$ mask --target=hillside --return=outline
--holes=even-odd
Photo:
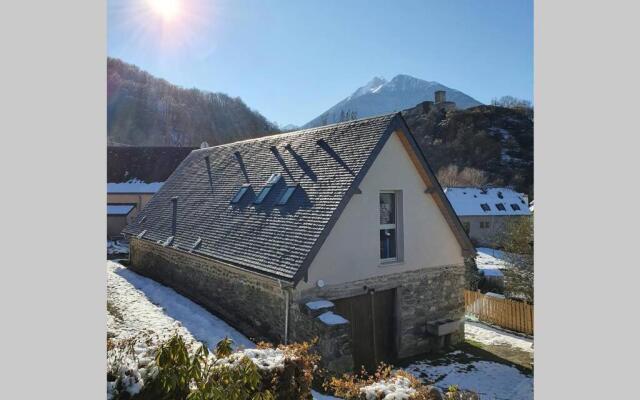
[[[156,146],[197,146],[204,141],[212,145],[221,144],[269,134],[277,131],[273,124],[257,112],[247,107],[240,98],[233,98],[225,94],[206,92],[195,89],[185,89],[153,76],[135,66],[113,58],[107,58],[107,122],[108,140],[109,144]]]
[[[403,111],[403,115],[435,172],[452,165],[456,166],[461,170],[465,168],[473,168],[484,172],[487,184],[512,186],[517,190],[527,194],[533,200],[533,120],[531,109],[509,108],[494,106],[480,106],[467,109],[444,111],[427,102]]]
[[[377,77],[373,78],[370,82],[359,88],[349,96],[303,126],[303,128],[320,126],[346,120],[378,115],[406,109],[426,100],[433,100],[435,91],[442,90],[447,91],[447,100],[455,102],[459,108],[466,108],[481,105],[478,101],[459,91],[445,86],[437,82],[426,81],[406,75],[398,75],[390,81]]]

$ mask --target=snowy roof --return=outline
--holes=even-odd
[[[138,179],[132,179],[128,181],[120,183],[107,183],[107,193],[156,193],[162,186],[164,182],[158,182],[146,183]]]
[[[472,187],[450,187],[443,190],[458,216],[466,216],[489,215],[493,216],[504,215],[530,215],[528,200],[526,195],[515,191],[509,188],[488,188],[484,189]]]
[[[107,204],[107,215],[128,215],[135,207],[135,205],[131,204]]]

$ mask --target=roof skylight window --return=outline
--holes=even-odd
[[[511,208],[515,211],[521,210],[519,205],[514,203],[512,203],[511,206]]]
[[[280,179],[281,178],[281,174],[277,173],[273,173],[267,181],[266,184],[268,186],[272,186],[276,184]]]
[[[277,173],[275,173],[270,176],[265,185],[258,195],[254,201],[254,204],[261,204],[265,199],[271,190],[271,189],[275,184],[279,182],[281,178],[281,174]]]
[[[273,186],[265,186],[260,192],[256,198],[254,202],[256,204],[261,204],[269,193],[272,187]]]
[[[249,184],[243,184],[242,186],[236,194],[231,201],[232,204],[236,204],[239,203],[242,198],[249,189],[251,185]]]
[[[506,211],[505,207],[503,203],[497,203],[495,204],[497,209],[501,211]]]
[[[280,198],[277,203],[277,205],[285,205],[289,200],[295,192],[298,186],[296,185],[291,185],[287,187],[285,191]]]
[[[490,211],[490,206],[486,203],[482,203],[481,206],[482,209],[486,212]]]

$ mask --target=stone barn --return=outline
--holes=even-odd
[[[325,367],[336,372],[363,367],[371,369],[380,361],[393,362],[463,340],[465,261],[476,252],[401,115],[397,113],[199,149],[191,152],[124,232],[130,239],[130,268],[165,284],[201,304],[250,337],[284,343],[319,338],[318,348]]]

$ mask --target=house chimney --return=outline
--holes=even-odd
[[[446,91],[440,90],[436,91],[435,92],[435,103],[442,103],[446,102]]]

